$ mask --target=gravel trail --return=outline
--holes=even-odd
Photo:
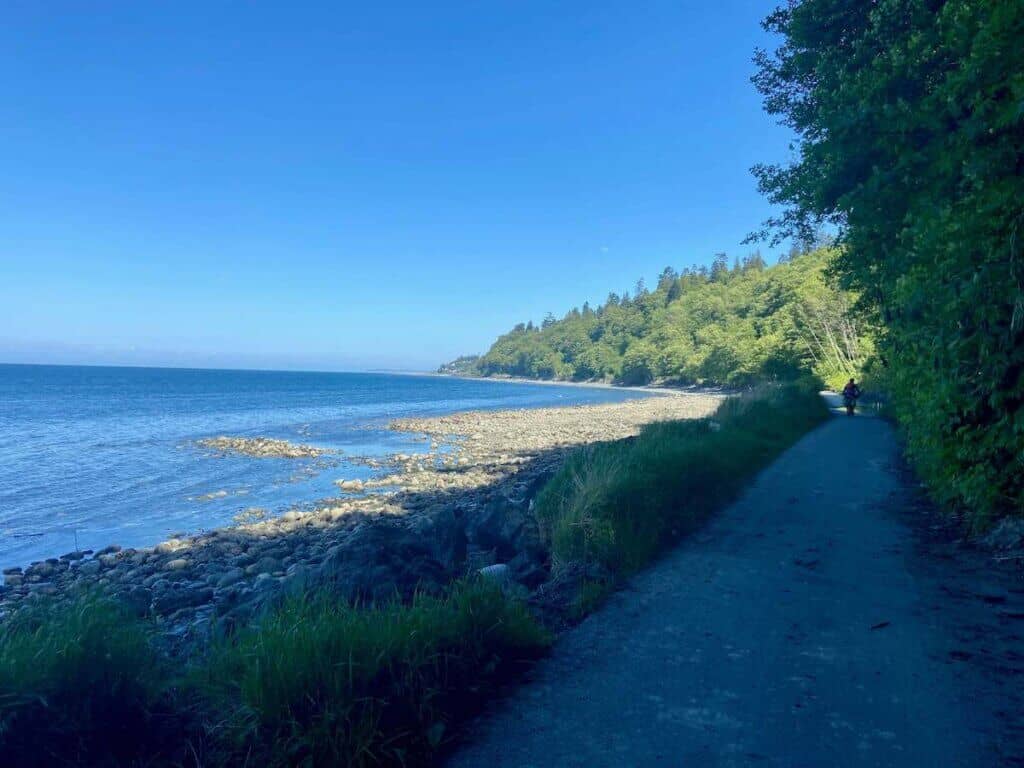
[[[1020,684],[1024,670],[1024,590],[1019,574],[994,568],[986,555],[955,547],[929,531],[936,521],[921,510],[905,481],[892,429],[880,419],[836,417],[797,444],[758,478],[741,500],[610,599],[600,611],[560,638],[551,657],[539,664],[526,682],[470,727],[467,742],[448,761],[451,767],[636,766],[930,766],[1024,766]]]

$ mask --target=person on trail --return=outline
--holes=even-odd
[[[848,415],[853,415],[857,400],[861,395],[861,390],[852,377],[842,391],[844,402]]]

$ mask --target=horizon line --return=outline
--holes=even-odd
[[[228,367],[223,368],[181,365],[143,365],[83,363],[9,362],[0,360],[0,367],[44,367],[122,369],[137,370],[169,370],[215,372],[289,373],[352,374],[430,375],[437,375],[436,371],[426,370],[376,368],[358,370],[344,369],[328,370],[306,369],[291,369]]]

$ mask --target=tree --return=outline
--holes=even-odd
[[[767,266],[759,250],[758,250],[744,258],[741,269],[744,272],[752,270],[761,271]]]
[[[844,285],[857,291],[863,317],[883,328],[877,346],[897,415],[907,432],[909,454],[939,499],[971,509],[977,526],[999,514],[1024,512],[1024,234],[1024,95],[1024,3],[1015,0],[802,0],[778,9],[765,20],[765,28],[783,39],[776,52],[758,51],[755,82],[769,111],[798,134],[797,160],[787,165],[754,167],[762,191],[785,211],[757,234],[815,244],[833,230],[841,253],[835,270]]]
[[[711,280],[715,281],[719,281],[727,277],[729,272],[728,259],[725,253],[721,252],[715,254],[710,273]]]
[[[836,252],[821,249],[772,268],[757,268],[753,257],[739,270],[717,283],[695,269],[684,270],[682,275],[665,274],[656,288],[627,303],[614,296],[594,313],[586,303],[580,313],[571,312],[559,321],[549,316],[535,332],[515,331],[500,337],[477,365],[484,375],[500,374],[581,380],[593,379],[640,385],[659,378],[673,381],[744,386],[765,380],[790,379],[813,372],[827,380],[840,370],[844,375],[860,364],[870,347],[859,324],[848,321],[847,310],[856,297],[833,290],[822,277]]]
[[[670,266],[666,266],[658,278],[657,289],[664,292],[668,291],[678,278],[678,274],[674,268]]]

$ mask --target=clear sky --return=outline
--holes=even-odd
[[[651,284],[664,266],[709,263],[716,250],[743,256],[742,238],[770,213],[748,171],[753,162],[784,159],[789,135],[763,113],[750,79],[754,46],[770,44],[758,23],[775,3],[750,0],[643,2],[370,2],[7,2],[0,42],[0,361],[332,369],[429,368],[460,353],[480,352],[511,325],[630,289],[641,275]]]

